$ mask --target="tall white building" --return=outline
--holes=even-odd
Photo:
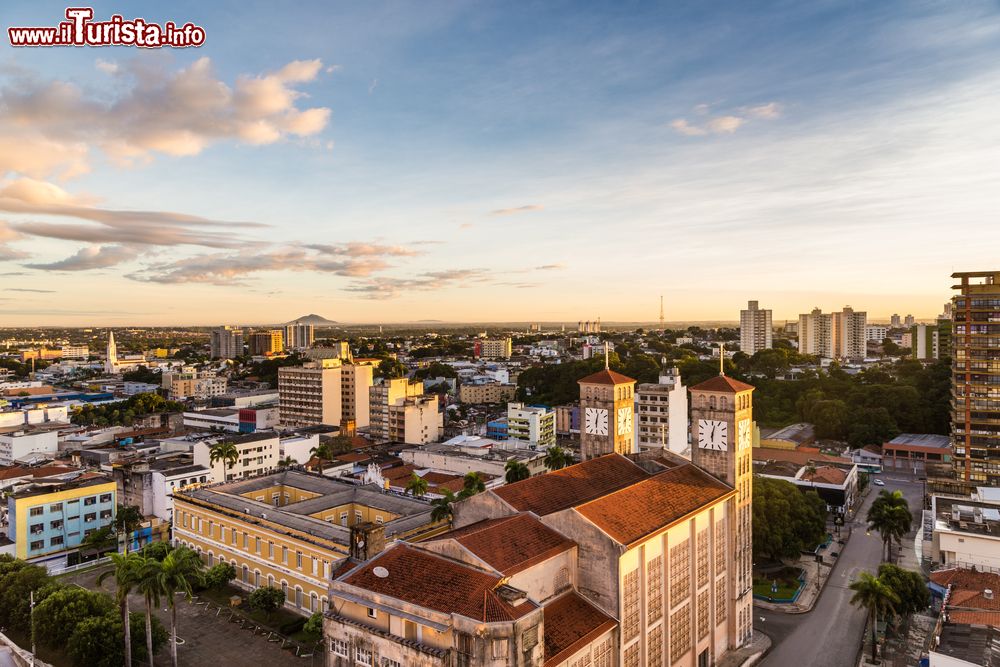
[[[800,314],[798,327],[799,349],[801,353],[827,358],[833,358],[834,354],[833,347],[833,317],[829,314],[825,314],[817,307],[807,314]]]
[[[772,311],[768,309],[759,309],[757,301],[748,301],[748,308],[740,311],[740,350],[746,354],[752,355],[761,350],[772,348]]]
[[[688,403],[687,388],[683,385],[679,370],[675,367],[663,370],[657,383],[640,383],[636,388],[637,443],[640,451],[663,449],[668,449],[675,454],[684,455],[688,448]]]
[[[215,329],[211,332],[210,353],[212,358],[227,359],[232,359],[243,355],[243,347],[244,343],[243,332],[241,328],[226,325]]]
[[[314,325],[294,322],[285,326],[284,331],[285,349],[305,349],[311,347],[314,341]]]
[[[799,348],[800,352],[830,359],[861,360],[865,358],[867,350],[867,312],[855,312],[850,306],[846,306],[840,313],[823,314],[819,308],[815,308],[811,313],[799,315]]]
[[[555,412],[544,407],[526,406],[522,403],[508,403],[507,414],[508,438],[524,442],[539,450],[546,449],[556,444],[555,426]]]
[[[281,424],[289,426],[324,425],[339,425],[343,415],[342,380],[342,369],[339,359],[326,359],[306,364],[300,367],[283,367],[278,370],[278,384],[280,415]]]
[[[853,310],[850,306],[845,306],[840,313],[835,314],[836,322],[835,330],[836,358],[851,360],[863,360],[867,355],[867,338],[866,334],[867,320],[866,312]]]

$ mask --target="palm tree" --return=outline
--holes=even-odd
[[[192,587],[201,580],[204,564],[193,550],[185,546],[179,546],[170,552],[163,561],[160,568],[159,579],[161,588],[171,610],[171,657],[173,667],[177,667],[176,600],[176,595],[183,592],[188,599],[192,594]]]
[[[895,605],[901,603],[898,595],[882,580],[867,572],[862,572],[859,579],[850,585],[850,589],[856,591],[849,602],[853,605],[858,605],[867,609],[869,614],[869,621],[872,631],[872,657],[873,661],[877,659],[877,623],[880,612],[889,613],[894,613]]]
[[[239,452],[234,442],[221,442],[211,447],[210,452],[210,463],[213,464],[218,461],[224,461],[229,469],[233,467],[239,459]]]
[[[530,471],[526,464],[520,461],[512,459],[505,464],[505,481],[508,483],[512,483],[526,479],[531,476]]]
[[[569,458],[566,452],[560,447],[555,445],[549,447],[546,451],[544,462],[547,469],[551,471],[562,469],[569,463]]]
[[[900,491],[887,491],[883,490],[871,505],[866,517],[869,531],[874,530],[879,532],[885,548],[886,561],[891,561],[891,550],[893,539],[901,544],[902,537],[911,529],[913,519],[906,500]]]
[[[132,534],[137,530],[143,521],[143,517],[138,507],[134,505],[118,505],[115,517],[115,528],[119,535],[124,537],[124,551],[127,555]]]
[[[459,499],[464,499],[481,492],[485,490],[485,482],[478,472],[473,471],[465,474],[463,481],[463,489],[459,495]]]
[[[143,560],[137,563],[138,578],[136,584],[136,591],[142,595],[145,601],[146,631],[146,639],[148,656],[150,665],[153,665],[152,608],[160,605],[160,597],[163,592],[160,576],[161,562],[153,557],[139,556]]]
[[[310,454],[318,460],[319,475],[323,475],[323,464],[325,460],[328,461],[334,458],[329,443],[325,442],[321,442],[320,444],[310,449]]]
[[[411,477],[407,482],[404,493],[409,493],[416,497],[421,497],[425,495],[428,489],[428,482],[415,473],[412,473]]]
[[[277,464],[278,467],[283,469],[296,464],[298,462],[290,456],[286,456],[278,461]]]
[[[450,522],[453,516],[452,504],[456,499],[455,495],[448,489],[443,489],[443,497],[431,501],[432,510],[431,513],[431,520],[435,522],[446,519]]]
[[[140,576],[139,563],[143,558],[137,554],[124,555],[114,552],[111,557],[114,568],[104,571],[98,578],[96,583],[100,586],[109,577],[114,576],[116,587],[116,600],[120,607],[124,626],[125,656],[125,667],[131,667],[132,661],[129,606],[128,597],[130,593],[137,584]]]

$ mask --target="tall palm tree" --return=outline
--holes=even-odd
[[[555,444],[546,450],[546,454],[544,459],[544,463],[547,469],[551,471],[562,469],[569,463],[569,458],[565,450]]]
[[[278,460],[277,464],[278,468],[283,469],[296,464],[298,462],[294,459],[290,455]]]
[[[409,493],[416,497],[421,497],[425,495],[428,489],[428,482],[415,473],[412,473],[411,477],[407,482],[404,493]]]
[[[310,449],[310,454],[318,460],[319,475],[323,475],[323,467],[324,461],[332,460],[334,456],[328,442],[322,442]]]
[[[105,571],[98,577],[97,583],[100,587],[107,578],[114,576],[116,587],[115,596],[121,610],[124,628],[125,656],[125,667],[131,667],[132,661],[129,606],[128,597],[137,584],[140,576],[139,563],[143,558],[137,554],[123,555],[116,552],[110,555],[114,568]]]
[[[160,578],[161,562],[155,558],[139,556],[142,560],[137,563],[138,578],[136,584],[136,591],[142,595],[145,601],[146,631],[146,639],[149,664],[153,666],[152,607],[159,607],[161,594],[163,594],[162,583]]]
[[[898,595],[881,579],[867,572],[862,572],[859,579],[851,584],[849,588],[855,592],[850,601],[851,605],[858,605],[867,609],[869,616],[869,621],[872,631],[872,657],[873,661],[877,659],[877,621],[880,613],[894,613],[895,607],[900,601]]]
[[[481,492],[485,490],[485,482],[477,471],[473,471],[465,474],[463,481],[463,489],[459,495],[459,499],[464,499]]]
[[[239,459],[239,452],[234,442],[220,442],[210,448],[210,463],[213,464],[218,461],[222,461],[226,463],[228,469],[231,469]]]
[[[901,544],[901,539],[911,530],[913,518],[906,500],[900,491],[887,491],[883,490],[873,502],[866,516],[869,531],[873,530],[878,531],[882,539],[885,550],[885,561],[891,561],[892,544],[894,540]]]
[[[188,599],[192,594],[193,585],[201,581],[204,564],[193,550],[185,546],[179,546],[172,550],[163,561],[160,568],[159,579],[161,588],[171,610],[171,657],[173,667],[177,667],[176,600],[176,595],[183,592]]]
[[[450,522],[453,517],[453,510],[452,505],[456,498],[454,494],[449,489],[443,489],[443,497],[431,501],[432,510],[431,513],[431,521],[438,521],[447,519]]]
[[[518,460],[512,459],[505,464],[505,481],[508,483],[512,483],[526,479],[531,476],[530,470],[526,464]]]

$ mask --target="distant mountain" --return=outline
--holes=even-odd
[[[329,320],[317,314],[310,314],[286,323],[289,324],[293,324],[297,323],[302,324],[310,324],[316,326],[326,326],[339,324],[335,321]]]

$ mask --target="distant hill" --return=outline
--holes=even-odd
[[[310,324],[316,326],[326,326],[339,324],[335,321],[329,320],[317,314],[310,314],[291,321],[286,324],[293,324],[297,323],[304,324]]]

